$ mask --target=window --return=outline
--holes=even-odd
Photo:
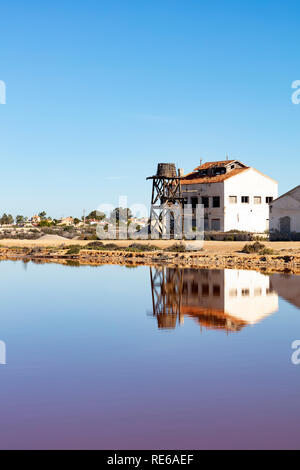
[[[262,294],[262,289],[260,288],[255,288],[254,291],[254,295],[257,296],[261,296]]]
[[[215,196],[214,198],[213,196],[213,207],[215,208],[219,208],[220,206],[220,198],[219,196]]]
[[[220,174],[225,174],[226,172],[226,168],[218,167],[219,168],[215,168],[213,172],[215,176],[222,175]]]
[[[242,296],[249,296],[250,294],[250,290],[248,289],[242,289],[241,294],[242,292]]]
[[[202,206],[203,204],[204,208],[209,208],[209,197],[202,197],[201,202],[202,200]]]
[[[212,219],[211,226],[212,231],[220,231],[220,219]]]
[[[202,296],[204,297],[208,297],[209,295],[209,284],[202,284]]]
[[[249,204],[249,196],[242,196],[241,198],[241,202],[245,204]]]
[[[237,196],[229,196],[229,203],[232,204],[237,204]]]
[[[220,285],[213,285],[213,296],[216,297],[220,297],[221,289],[220,290]]]
[[[208,217],[204,217],[204,230],[207,231],[209,230],[209,221]]]
[[[232,289],[229,290],[229,296],[232,297],[237,297],[238,294],[237,289],[232,288]]]
[[[194,282],[192,282],[191,291],[193,295],[198,295],[198,284]]]
[[[273,197],[266,197],[266,203],[269,204],[273,201]]]
[[[254,196],[254,204],[261,204],[262,200],[263,199],[259,196]]]
[[[191,200],[192,209],[196,209],[198,202],[198,197],[192,197]]]

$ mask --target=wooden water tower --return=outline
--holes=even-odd
[[[174,163],[159,163],[157,167],[157,171],[156,175],[146,178],[153,181],[152,188],[150,222],[152,238],[161,238],[165,236],[166,218],[171,216],[171,237],[174,227],[174,222],[181,224],[181,235],[183,230],[183,209],[184,199],[182,196],[180,179],[181,181],[181,175],[180,170],[177,175],[176,167]],[[180,212],[181,215],[180,220],[174,221],[171,212],[175,210]]]

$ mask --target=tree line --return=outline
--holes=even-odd
[[[18,215],[14,218],[11,214],[4,213],[0,218],[0,225],[13,225],[14,223],[18,225],[22,225],[28,222],[31,219],[22,215]],[[131,210],[128,208],[116,207],[111,213],[108,220],[118,220],[126,218],[131,219],[133,216]],[[84,220],[88,222],[91,220],[96,220],[100,221],[107,218],[105,214],[96,210],[92,210],[86,217],[82,216],[81,218],[74,217],[73,220],[74,224],[76,225]],[[52,218],[47,215],[46,211],[42,211],[38,214],[40,221],[38,225],[42,226],[49,225],[55,225],[61,221],[58,219]]]

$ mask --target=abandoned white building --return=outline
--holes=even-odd
[[[194,211],[198,204],[204,205],[204,231],[242,231],[262,233],[269,229],[269,204],[278,197],[278,183],[274,180],[255,169],[247,166],[237,160],[224,160],[226,161],[207,162],[194,169],[191,173],[185,175],[181,181],[183,195],[185,202],[192,205]]]
[[[270,205],[270,239],[273,240],[280,239],[287,240],[300,240],[300,185],[290,191],[284,194],[275,200]]]

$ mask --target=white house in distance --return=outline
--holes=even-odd
[[[270,238],[273,239],[279,238],[286,239],[300,239],[300,185],[273,201],[270,205]]]
[[[188,203],[195,209],[197,204],[204,204],[204,230],[209,231],[220,231],[225,232],[233,230],[262,233],[269,229],[269,204],[278,197],[278,184],[275,180],[244,164],[237,160],[226,160],[224,161],[207,162],[194,169],[191,173],[185,175],[181,181],[183,198]]]

